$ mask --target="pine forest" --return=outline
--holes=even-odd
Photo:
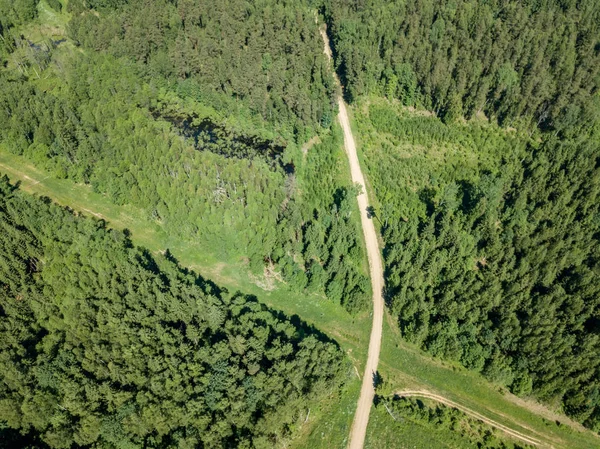
[[[600,2],[585,0],[0,0],[0,448],[104,449],[163,448],[600,448]]]

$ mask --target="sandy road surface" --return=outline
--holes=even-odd
[[[408,390],[404,391],[395,392],[395,395],[403,397],[418,397],[431,399],[451,407],[455,408],[472,417],[500,430],[506,434],[532,445],[542,447],[552,447],[547,444],[543,444],[539,439],[527,435],[503,425],[484,416],[468,408],[436,394],[423,390]]]
[[[373,320],[368,352],[368,357],[363,378],[360,395],[351,430],[348,449],[362,449],[365,439],[369,416],[375,393],[373,383],[374,374],[377,370],[381,345],[384,307],[382,292],[384,284],[382,262],[376,232],[373,221],[367,215],[368,198],[363,175],[361,171],[356,149],[356,145],[352,133],[345,103],[341,95],[338,98],[339,113],[338,118],[344,134],[344,144],[350,165],[352,181],[362,186],[362,193],[357,198],[360,211],[362,226],[366,244],[373,294]],[[324,51],[331,61],[331,50],[325,29],[320,29],[324,42]],[[335,74],[336,80],[339,85],[339,80]]]

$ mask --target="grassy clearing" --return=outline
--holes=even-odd
[[[40,23],[53,28],[59,31],[58,35],[65,35],[64,31],[70,18],[70,14],[66,12],[67,8],[67,0],[59,0],[63,6],[61,12],[56,11],[50,7],[46,0],[40,0],[38,4],[38,19]]]
[[[362,372],[365,363],[371,322],[369,314],[365,313],[352,317],[340,306],[319,295],[299,293],[287,287],[286,283],[276,282],[274,290],[267,291],[258,286],[265,279],[257,279],[250,274],[244,259],[240,257],[224,258],[209,252],[197,243],[178,240],[169,237],[158,222],[150,220],[144,210],[130,206],[115,206],[105,197],[92,191],[88,186],[54,178],[30,164],[24,158],[11,154],[0,148],[0,175],[6,174],[13,182],[19,182],[21,189],[32,194],[49,197],[57,203],[69,207],[83,215],[95,217],[106,221],[109,227],[130,230],[133,243],[147,248],[155,254],[168,249],[180,263],[230,291],[238,291],[256,296],[260,301],[290,317],[297,316],[336,340],[351,360],[357,373]],[[351,423],[360,385],[356,376],[341,395],[323,399],[317,409],[313,409],[306,425],[299,429],[299,439],[293,442],[294,447],[344,448]]]
[[[384,407],[372,408],[364,449],[444,449],[457,446],[449,446],[448,441],[452,439],[456,439],[456,435],[452,432],[440,432],[432,433],[430,429],[405,420],[401,422],[394,422]]]
[[[444,425],[432,422],[426,423],[416,420],[409,416],[398,415],[398,410],[388,410],[382,405],[373,410],[370,423],[372,431],[366,436],[365,449],[383,448],[396,449],[432,448],[430,449],[447,448],[459,449],[466,448],[477,449],[481,447],[482,435],[485,431],[496,445],[502,441],[508,447],[512,448],[533,447],[480,422],[476,421],[463,414],[461,421],[457,424],[462,432],[453,431],[454,426],[449,428],[448,423]],[[438,405],[435,401],[423,400],[418,400],[424,407],[435,409]],[[484,447],[501,447],[492,444]]]
[[[528,135],[505,130],[480,119],[446,125],[432,115],[404,107],[398,103],[375,97],[364,97],[352,109],[351,117],[354,131],[358,138],[359,158],[368,178],[367,183],[370,192],[377,191],[378,197],[372,196],[373,206],[379,211],[387,209],[388,217],[415,205],[417,196],[429,189],[436,189],[454,179],[478,180],[483,173],[500,174],[502,160],[519,161],[525,156],[525,145],[531,139]]]
[[[40,43],[47,39],[55,39],[66,38],[66,28],[71,15],[66,12],[67,8],[67,0],[61,0],[63,7],[61,12],[54,11],[45,0],[40,0],[37,6],[38,12],[38,18],[26,26],[21,31],[29,40],[35,43]]]
[[[315,411],[315,421],[313,426],[305,433],[301,433],[299,438],[294,442],[293,447],[297,448],[316,449],[324,449],[337,448],[342,449],[347,446],[350,429],[356,408],[358,395],[359,396],[361,384],[359,378],[354,378],[339,397],[334,398],[323,403],[319,409]]]

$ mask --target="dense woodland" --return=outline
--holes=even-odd
[[[599,432],[600,428],[600,225],[600,4],[595,1],[431,1],[321,0],[307,3],[275,0],[214,2],[191,0],[69,0],[67,8],[58,0],[44,2],[67,22],[64,39],[32,39],[40,19],[37,0],[0,0],[0,145],[56,176],[88,184],[117,204],[134,203],[175,236],[200,242],[225,260],[245,256],[255,274],[272,265],[296,288],[320,292],[354,312],[368,307],[369,294],[354,198],[356,191],[343,176],[342,138],[335,123],[335,85],[324,56],[315,13],[323,14],[334,48],[335,63],[354,111],[369,182],[375,193],[374,216],[385,242],[386,300],[405,337],[438,357],[454,359],[520,395],[534,395]],[[82,263],[59,235],[48,236],[40,226],[6,212],[25,241],[17,251],[7,239],[7,254],[20,254],[3,285],[31,284],[32,300],[10,303],[23,308],[23,341],[34,342],[20,357],[35,361],[10,375],[37,376],[50,386],[36,390],[31,380],[18,387],[43,398],[24,410],[43,409],[54,376],[54,336],[68,320],[88,316],[70,299],[68,313],[54,317],[37,292],[89,291],[99,270],[82,269],[67,282],[43,254],[50,246],[61,263]],[[89,253],[90,260],[119,260],[142,285],[178,279],[178,288],[197,283],[166,260],[151,260],[128,245],[126,237],[39,202],[19,208],[55,216],[98,234],[120,255]],[[96,425],[110,415],[133,426],[109,431],[156,445],[197,436],[150,426],[138,413],[143,395],[127,396],[123,403],[89,412]],[[267,442],[286,434],[279,421],[254,424],[277,409],[230,416],[247,421],[226,424],[207,445],[242,444],[241,439]],[[10,426],[38,430],[47,442],[77,441],[77,422],[87,411],[61,399],[67,417],[57,410],[57,419],[11,416]],[[247,299],[200,288],[197,295],[229,312],[239,300],[254,313],[271,314]],[[134,287],[114,281],[105,301],[126,301],[113,292]],[[206,429],[215,410],[190,413]],[[32,204],[5,184],[6,198]],[[243,331],[232,317],[230,344]],[[317,133],[321,142],[310,148],[301,146]],[[290,334],[290,349],[305,342]],[[169,335],[184,335],[165,321]],[[111,376],[96,361],[97,376]],[[91,351],[101,351],[103,340],[94,340]],[[44,369],[36,369],[38,352],[44,357]],[[339,364],[333,351],[330,355],[332,373]],[[69,348],[89,341],[86,333]],[[73,238],[78,251],[85,250],[83,242]],[[102,321],[97,332],[112,332]],[[295,370],[310,380],[312,371]],[[314,390],[297,390],[298,399]],[[31,397],[18,392],[17,403]]]
[[[569,415],[598,430],[600,423],[600,363],[597,356],[600,345],[600,173],[600,128],[597,121],[533,135],[502,129],[480,122],[445,124],[436,117],[409,112],[380,100],[374,101],[358,119],[359,135],[364,139],[365,163],[379,203],[374,210],[385,241],[386,297],[390,309],[397,317],[403,336],[436,356],[453,359],[522,395],[534,395],[552,404],[561,404]]]
[[[155,258],[144,249],[133,247],[126,233],[105,228],[105,222],[82,218],[45,200],[23,194],[3,178],[0,182],[0,420],[10,428],[34,435],[52,448],[87,447],[269,447],[288,438],[297,421],[305,418],[311,400],[335,392],[351,368],[338,346],[300,322],[293,323],[257,302],[256,298],[229,293],[181,268],[167,255]]]
[[[347,85],[347,96],[354,101],[366,94],[385,96],[394,104],[366,99],[359,106],[359,137],[364,141],[365,161],[378,202],[377,214],[384,238],[388,305],[396,316],[404,336],[437,356],[451,358],[522,395],[534,395],[554,405],[561,405],[570,416],[600,431],[600,363],[597,356],[600,345],[600,100],[598,93],[600,62],[600,8],[598,2],[436,1],[345,2],[336,0],[324,3],[339,70]],[[435,115],[408,111],[398,105],[430,109]],[[480,112],[504,126],[505,130],[486,124]],[[477,119],[465,124],[461,117]]]
[[[274,121],[292,133],[304,135],[304,127],[314,128],[332,123],[335,86],[323,52],[314,13],[303,2],[270,0],[257,2],[241,0],[214,1],[202,0],[73,0],[68,2],[72,18],[69,24],[69,34],[78,44],[90,50],[105,51],[118,57],[127,57],[138,65],[141,76],[180,94],[216,106],[221,110],[238,109],[241,103],[265,119]]]
[[[323,0],[323,7],[327,17],[339,71],[343,79],[349,100],[367,94],[376,94],[398,99],[407,106],[420,105],[449,120],[462,116],[469,118],[481,111],[505,124],[528,124],[552,126],[557,117],[567,110],[572,114],[597,91],[600,68],[600,49],[597,42],[600,31],[600,4],[595,0],[528,0],[524,1],[436,0],[381,1],[377,0]]]
[[[546,135],[539,148],[532,148],[522,164],[502,164],[496,173],[480,173],[478,178],[459,178],[419,190],[420,200],[427,209],[423,217],[406,212],[408,220],[401,216],[389,217],[385,229],[388,299],[406,337],[428,349],[434,355],[452,358],[521,394],[534,394],[551,402],[562,401],[569,414],[593,426],[598,426],[600,366],[598,362],[600,290],[597,280],[600,273],[600,212],[599,141],[579,136],[574,140],[562,140]]]
[[[208,83],[202,74],[155,73],[153,54],[173,50],[168,48],[180,39],[168,34],[143,58],[135,38],[113,39],[102,44],[98,27],[129,27],[120,22],[140,9],[140,2],[133,2],[113,11],[107,3],[99,18],[75,0],[69,3],[74,18],[69,25],[74,39],[87,49],[83,54],[61,44],[33,47],[6,28],[7,39],[14,38],[6,69],[0,72],[0,141],[11,152],[22,155],[58,177],[89,184],[98,192],[105,194],[116,204],[130,203],[143,208],[172,235],[200,242],[226,261],[238,256],[248,257],[252,271],[261,274],[264,266],[274,263],[288,283],[328,295],[354,313],[368,305],[369,282],[364,273],[364,253],[357,236],[357,217],[351,197],[355,192],[349,181],[340,176],[341,138],[336,128],[326,130],[321,143],[306,154],[299,148],[304,129],[320,129],[324,114],[331,115],[329,90],[317,80],[331,79],[331,73],[312,79],[324,70],[321,42],[312,17],[308,24],[301,13],[289,25],[293,38],[312,46],[292,56],[285,49],[290,40],[271,40],[273,57],[274,74],[266,70],[261,77],[290,92],[295,82],[310,90],[319,89],[321,93],[298,92],[307,102],[316,94],[315,102],[328,110],[307,115],[289,105],[299,105],[266,84],[275,101],[285,100],[281,106],[265,103],[278,120],[265,121],[254,103],[239,92],[236,82],[250,82],[251,73],[237,71],[233,91]],[[217,17],[194,29],[198,33],[232,33],[237,41],[249,32],[233,21],[230,9],[207,8]],[[192,25],[184,26],[189,2],[175,4],[148,1],[169,17],[180,34],[191,33]],[[154,22],[135,23],[138,39],[148,41],[146,34],[161,28]],[[265,5],[255,14],[290,14],[293,8]],[[297,79],[303,72],[294,68],[301,57],[310,63],[308,79]],[[267,29],[285,27],[286,21],[281,17],[276,20],[262,18]],[[220,64],[222,50],[203,60]],[[175,69],[176,64],[166,57],[164,63]],[[86,42],[84,32],[95,38]]]

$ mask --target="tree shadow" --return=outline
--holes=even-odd
[[[377,216],[375,210],[373,206],[367,206],[366,210],[367,214],[368,219],[377,218]]]
[[[216,296],[220,298],[224,295],[228,293],[228,289],[225,288],[218,285],[211,280],[206,278],[184,266],[181,265],[179,261],[167,247],[163,255],[166,260],[177,266],[179,271],[184,275],[192,275],[195,279],[195,284],[202,289],[205,294]]]
[[[290,316],[285,314],[283,311],[269,307],[260,302],[256,296],[252,295],[244,295],[250,300],[252,300],[260,304],[278,319],[282,321],[289,321],[296,329],[297,335],[300,341],[306,337],[312,336],[322,343],[329,343],[334,345],[338,348],[340,348],[338,342],[330,337],[312,324],[309,324],[305,321],[301,319],[299,315],[295,314]]]
[[[457,182],[459,187],[462,194],[462,202],[460,208],[463,213],[467,215],[471,213],[475,209],[481,198],[480,192],[477,186],[470,182],[465,180],[461,180]]]
[[[269,306],[260,301],[256,295],[245,293],[239,290],[232,293],[226,288],[218,285],[212,281],[185,267],[182,267],[170,251],[167,250],[163,256],[168,260],[173,263],[182,274],[187,276],[192,275],[195,280],[194,284],[201,288],[204,293],[215,297],[224,303],[229,303],[234,300],[242,298],[248,304],[255,304],[260,305],[262,311],[266,311],[279,321],[288,322],[295,328],[295,334],[292,339],[294,343],[298,343],[307,337],[311,336],[320,342],[332,344],[339,349],[341,348],[338,342],[330,337],[312,324],[310,324],[303,320],[296,314],[290,316],[282,311]],[[284,340],[290,338],[282,331],[277,331],[273,328],[276,335],[280,336]]]
[[[379,372],[380,371],[376,371],[372,373],[373,388],[374,387],[376,391],[383,383],[383,378]]]
[[[419,196],[419,200],[425,204],[427,216],[432,216],[435,211],[435,206],[436,208],[435,202],[436,190],[432,188],[427,187],[420,190],[418,196]]]

